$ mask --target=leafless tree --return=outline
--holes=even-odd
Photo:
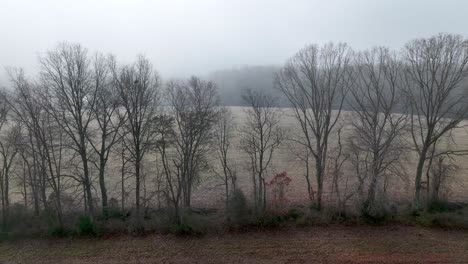
[[[160,98],[160,80],[158,75],[154,70],[147,58],[139,56],[134,64],[121,67],[118,67],[114,62],[111,67],[114,85],[117,89],[119,97],[119,104],[123,107],[126,117],[126,121],[122,127],[124,145],[128,152],[130,159],[134,166],[134,172],[136,183],[135,194],[136,214],[139,219],[140,214],[141,194],[141,169],[144,156],[149,152],[154,145],[157,134],[156,130],[158,118],[158,109]]]
[[[218,116],[217,106],[219,102],[216,85],[212,82],[202,80],[196,77],[193,77],[185,82],[181,81],[173,81],[168,84],[168,99],[171,115],[174,119],[174,141],[177,155],[171,160],[176,168],[183,183],[183,206],[190,209],[192,190],[195,183],[199,178],[200,173],[207,170],[206,157],[207,152],[210,148],[214,135],[214,129]]]
[[[294,132],[297,132],[293,130],[288,133],[290,138],[286,138],[286,147],[291,154],[292,154],[292,158],[300,164],[299,166],[303,166],[304,175],[303,175],[306,182],[306,187],[308,194],[308,199],[313,202],[315,198],[315,192],[311,180],[311,169],[312,171],[311,165],[312,155],[306,143],[306,141],[301,138],[302,132],[301,130],[298,134]]]
[[[320,47],[314,45],[308,46],[295,55],[276,76],[275,84],[284,94],[293,108],[294,115],[298,122],[304,135],[305,144],[309,149],[314,159],[317,183],[317,208],[321,210],[322,204],[323,185],[326,172],[329,143],[329,138],[340,117],[346,92],[352,83],[350,74],[351,50],[346,44],[340,43],[336,45],[331,43]]]
[[[368,182],[368,193],[364,203],[364,210],[369,212],[373,210],[379,185],[383,184],[383,178],[398,161],[403,151],[401,136],[404,131],[407,118],[405,114],[397,114],[404,106],[400,87],[402,83],[401,64],[396,55],[386,48],[380,47],[358,54],[353,69],[356,76],[356,83],[350,91],[349,103],[353,111],[350,119],[353,129],[350,139],[355,150],[363,161],[365,170],[361,171],[359,177],[363,177],[362,172],[366,175]]]
[[[285,136],[285,131],[280,125],[281,111],[277,106],[277,102],[275,98],[263,92],[259,91],[246,90],[243,95],[243,99],[248,106],[245,111],[246,118],[245,123],[240,129],[241,137],[241,148],[248,156],[250,160],[249,168],[252,174],[253,191],[256,213],[262,213],[266,208],[266,181],[267,173],[272,161],[274,152],[278,149]]]
[[[14,160],[18,153],[21,135],[21,126],[17,123],[15,124],[11,124],[9,128],[6,129],[3,136],[0,141],[0,155],[2,162],[2,166],[0,172],[0,187],[2,202],[2,206],[3,226],[6,226],[9,214],[10,200],[10,191],[11,179],[13,168]]]
[[[35,210],[38,214],[38,206],[39,200],[42,200],[43,206],[46,211],[50,209],[47,196],[47,189],[51,186],[53,196],[56,197],[53,205],[57,215],[57,219],[60,225],[63,225],[61,200],[62,194],[62,160],[64,148],[64,132],[56,122],[45,108],[48,104],[44,102],[43,91],[40,87],[29,82],[24,76],[23,71],[19,70],[10,72],[11,81],[14,85],[15,93],[12,97],[9,104],[13,113],[13,118],[21,123],[26,131],[25,136],[27,144],[22,144],[24,151],[21,152],[22,159],[29,166],[30,182],[33,195],[35,202]]]
[[[10,201],[10,189],[12,169],[13,162],[18,152],[18,149],[21,131],[18,123],[11,123],[8,117],[9,115],[10,109],[6,99],[7,95],[6,91],[1,91],[0,100],[0,131],[2,134],[0,138],[0,156],[1,160],[0,181],[0,194],[2,209],[2,224],[5,229],[9,213]]]
[[[222,107],[219,112],[219,117],[217,122],[215,126],[215,142],[217,157],[219,162],[221,166],[222,173],[216,173],[223,179],[223,183],[225,187],[226,208],[228,208],[230,196],[230,193],[237,188],[237,178],[236,171],[234,167],[232,155],[232,140],[236,131],[236,126],[234,118],[230,108]]]
[[[34,85],[25,78],[23,70],[11,70],[9,74],[14,89],[14,93],[8,102],[12,112],[12,118],[21,123],[25,131],[21,154],[22,159],[28,166],[29,181],[33,195],[36,214],[39,214],[39,201],[41,200],[46,211],[50,209],[48,204],[47,191],[48,187],[52,187],[52,193],[56,199],[53,205],[56,212],[59,225],[63,225],[61,200],[62,194],[62,165],[64,146],[64,132],[51,116],[45,109],[48,105],[43,100],[49,100],[41,96],[43,90],[40,86]]]
[[[34,209],[35,215],[39,215],[40,205],[40,193],[44,193],[45,198],[45,177],[40,176],[44,174],[39,173],[37,146],[38,142],[36,136],[36,127],[34,120],[40,113],[40,107],[37,103],[33,103],[33,88],[29,81],[25,78],[23,70],[19,69],[9,69],[8,71],[14,92],[8,103],[13,113],[12,115],[14,119],[22,123],[26,130],[25,135],[26,140],[23,140],[28,143],[23,144],[20,152],[23,163],[27,168],[27,173],[29,177],[28,182],[30,186],[32,195],[34,202]],[[33,113],[33,117],[29,116]]]
[[[425,165],[431,149],[438,139],[442,137],[458,126],[463,119],[467,117],[468,109],[468,87],[467,83],[468,69],[468,41],[457,35],[440,34],[429,38],[413,40],[406,45],[404,50],[405,76],[406,83],[405,90],[405,96],[408,100],[411,130],[411,135],[418,157],[415,178],[415,185],[414,208],[418,211],[421,207],[421,182]]]
[[[120,179],[116,185],[120,192],[120,208],[123,213],[126,209],[126,198],[128,197],[129,191],[127,191],[127,180],[132,176],[131,171],[134,171],[129,168],[129,163],[131,160],[128,154],[128,151],[124,140],[122,140],[122,134],[116,143],[114,148],[112,148],[113,155],[119,162],[118,167],[120,174]]]
[[[72,44],[62,43],[55,50],[47,52],[46,55],[40,58],[41,70],[41,78],[42,84],[45,89],[47,98],[43,101],[48,102],[46,109],[55,120],[62,130],[65,132],[72,142],[71,148],[78,154],[81,160],[82,171],[82,182],[85,190],[88,213],[93,217],[95,213],[92,191],[92,182],[89,165],[89,141],[87,135],[90,131],[90,124],[94,117],[94,109],[97,97],[97,92],[100,88],[98,82],[94,82],[94,77],[93,66],[85,48],[78,44]]]
[[[435,203],[440,202],[442,198],[441,196],[443,188],[447,188],[450,179],[453,175],[459,168],[450,157],[451,156],[437,156],[435,161],[431,167],[432,181],[430,192],[431,192],[430,201],[431,203]]]
[[[106,174],[105,172],[107,163],[113,147],[120,138],[122,134],[119,130],[125,122],[125,113],[121,113],[119,102],[118,91],[116,84],[110,77],[110,71],[106,59],[101,55],[96,55],[93,70],[94,68],[93,81],[98,89],[95,94],[96,98],[95,106],[92,109],[95,117],[96,129],[92,129],[87,135],[92,148],[98,157],[98,161],[94,163],[98,170],[103,213],[105,214],[108,206],[108,197],[105,178]],[[111,64],[115,62],[111,58]]]
[[[343,143],[342,137],[344,125],[339,123],[336,135],[337,135],[336,146],[330,149],[330,154],[329,156],[330,162],[327,163],[327,174],[331,176],[332,180],[332,197],[336,197],[338,213],[341,214],[345,211],[347,203],[355,194],[355,190],[351,189],[351,180],[350,173],[344,170],[344,166],[348,161],[350,157],[350,153],[346,149]]]
[[[161,124],[158,128],[158,133],[160,137],[156,144],[160,157],[162,168],[162,173],[165,179],[166,189],[166,194],[168,203],[171,203],[174,208],[174,217],[177,224],[181,224],[182,220],[181,213],[181,203],[184,186],[184,181],[178,167],[174,165],[174,160],[178,158],[178,154],[174,149],[176,139],[175,138],[174,121],[172,117],[166,114],[161,116]]]

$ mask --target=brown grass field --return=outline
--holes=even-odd
[[[152,235],[144,237],[133,237],[127,236],[92,239],[39,239],[0,243],[0,263],[468,263],[468,232],[395,225],[386,226],[319,226],[303,228],[291,228],[282,230],[219,235],[210,235],[200,238],[185,238],[172,236]]]
[[[270,173],[272,178],[275,173],[287,171],[292,180],[291,184],[288,191],[288,198],[291,203],[298,204],[308,203],[308,197],[304,175],[304,164],[293,155],[286,141],[274,156],[271,166]],[[410,202],[413,196],[414,186],[414,174],[415,164],[414,153],[408,153],[406,157],[401,158],[404,159],[404,177],[397,177],[389,178],[389,186],[388,195],[391,199],[403,202]],[[223,207],[223,187],[219,185],[219,181],[209,177],[195,188],[193,195],[193,205],[201,207]],[[450,180],[447,195],[450,200],[464,202],[468,201],[468,176],[466,173],[468,170],[468,156],[456,156],[455,162],[459,168]],[[233,159],[235,161],[239,184],[246,194],[251,194],[251,177],[247,169],[248,163],[248,159],[238,147],[240,137],[236,134],[233,140]],[[454,142],[447,140],[442,141],[441,146],[448,144],[452,149],[461,150],[468,150],[468,128],[468,121],[460,124],[461,128],[457,128],[452,132],[453,136]],[[291,109],[282,109],[281,126],[287,129],[289,135],[300,134],[299,127],[296,121],[292,115]],[[244,107],[230,107],[233,113],[238,127],[242,126],[245,118]],[[342,115],[344,138],[351,130],[351,126],[349,122],[352,117],[352,112],[345,112]],[[325,185],[324,200],[331,199],[331,182],[326,180]],[[311,165],[311,180],[314,190],[316,190],[313,172],[314,168]],[[411,141],[408,136],[407,141],[408,147],[411,147]],[[351,172],[351,168],[345,168],[345,173]],[[350,175],[350,186],[354,180]]]
[[[293,204],[309,205],[309,200],[304,176],[305,172],[304,163],[293,155],[291,148],[291,142],[285,140],[275,153],[268,172],[267,181],[274,177],[275,173],[286,171],[292,180],[287,192],[287,199]],[[224,208],[224,188],[221,184],[221,180],[211,172],[206,172],[194,188],[192,198],[192,206],[202,208]],[[413,195],[414,173],[415,164],[414,153],[410,153],[403,157],[405,165],[403,171],[404,176],[389,178],[389,187],[387,195],[390,199],[402,202],[410,202]],[[252,192],[251,176],[248,168],[248,158],[240,149],[240,137],[238,131],[234,131],[234,137],[232,141],[232,152],[231,160],[237,173],[238,185],[248,197]],[[458,156],[454,158],[459,168],[449,181],[449,187],[448,198],[452,201],[468,202],[468,176],[466,172],[468,168],[468,156]],[[113,197],[119,200],[121,196],[120,189],[120,166],[119,157],[111,157],[108,167],[108,175],[106,179],[109,199]],[[281,126],[287,131],[287,136],[300,135],[299,126],[292,114],[291,109],[282,108]],[[152,155],[147,155],[145,168],[147,176],[145,187],[150,194],[155,188],[155,168],[159,165]],[[457,150],[468,150],[468,129],[463,127],[453,130],[454,142],[450,142],[450,147]],[[245,114],[245,107],[229,107],[232,111],[238,128],[244,126]],[[342,121],[344,125],[344,131],[343,142],[351,130],[350,119],[353,113],[344,111],[342,115]],[[134,200],[134,177],[129,177],[126,181],[127,189],[130,196],[126,198],[129,207]],[[325,179],[324,202],[331,202],[333,198],[330,179]],[[353,168],[345,168],[344,174],[349,176],[349,189],[356,182],[356,178],[351,175]],[[219,163],[214,151],[210,151],[209,160],[210,164],[215,166]],[[310,162],[310,177],[313,188],[316,192],[313,162]],[[18,189],[12,191],[12,200],[21,201],[22,197]],[[96,176],[93,180],[95,188],[95,197],[99,197],[98,180]],[[147,204],[153,207],[157,206],[156,195]],[[468,126],[468,120],[460,126]],[[411,143],[408,137],[407,141],[409,148]],[[71,184],[77,184],[72,179]],[[295,151],[299,151],[295,145]],[[127,170],[132,171],[131,166]],[[11,188],[19,188],[17,185]]]

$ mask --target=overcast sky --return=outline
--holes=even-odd
[[[72,1],[60,0],[0,0],[0,65],[2,73],[5,66],[22,67],[31,74],[37,70],[37,57],[43,52],[54,47],[60,41],[80,42],[91,51],[100,51],[117,55],[124,62],[130,61],[139,53],[147,55],[164,78],[187,76],[193,74],[206,74],[214,70],[247,65],[281,64],[298,50],[309,43],[322,43],[330,41],[345,41],[357,50],[377,45],[385,45],[395,48],[401,47],[407,40],[417,37],[429,36],[438,32],[447,32],[468,35],[468,1],[462,0],[315,0],[165,0],[155,1],[133,0],[76,0]],[[0,74],[0,82],[4,83],[6,74]]]

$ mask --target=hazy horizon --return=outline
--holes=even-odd
[[[468,37],[468,26],[458,22],[465,20],[468,2],[459,0],[441,1],[380,1],[366,0],[348,1],[344,0],[326,1],[292,1],[285,5],[283,1],[272,0],[250,1],[219,1],[211,0],[189,1],[89,1],[28,1],[24,0],[14,1],[2,0],[0,12],[0,31],[3,41],[0,45],[0,85],[7,85],[5,67],[23,67],[30,76],[37,72],[37,57],[42,53],[55,47],[58,42],[79,42],[91,52],[97,51],[115,54],[122,63],[132,61],[138,53],[146,55],[165,79],[175,77],[185,77],[193,74],[204,75],[214,71],[252,65],[280,65],[301,48],[310,43],[322,44],[331,41],[346,42],[355,49],[363,49],[378,45],[400,48],[410,39],[429,36],[441,32],[457,33]]]

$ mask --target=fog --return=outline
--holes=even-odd
[[[467,0],[127,0],[0,0],[0,263],[119,263],[124,262],[221,263],[318,263],[409,262],[468,263],[468,55]]]
[[[142,0],[132,1],[100,0],[66,1],[50,0],[42,1],[2,0],[0,11],[0,65],[2,69],[0,84],[5,85],[6,78],[3,68],[7,66],[22,67],[30,74],[37,72],[37,56],[62,41],[79,42],[90,50],[113,53],[125,62],[131,60],[139,53],[146,54],[164,78],[185,77],[193,74],[206,75],[214,71],[249,65],[279,65],[307,43],[322,43],[330,41],[343,41],[358,49],[379,45],[387,45],[394,48],[400,47],[409,39],[431,35],[441,31],[468,35],[468,27],[464,24],[468,2],[453,0],[446,1],[424,0],[407,1],[403,0],[389,1],[357,0],[307,1],[303,0],[289,1],[269,0],[251,1],[247,0],[225,1],[206,0],[192,1],[146,1]]]

